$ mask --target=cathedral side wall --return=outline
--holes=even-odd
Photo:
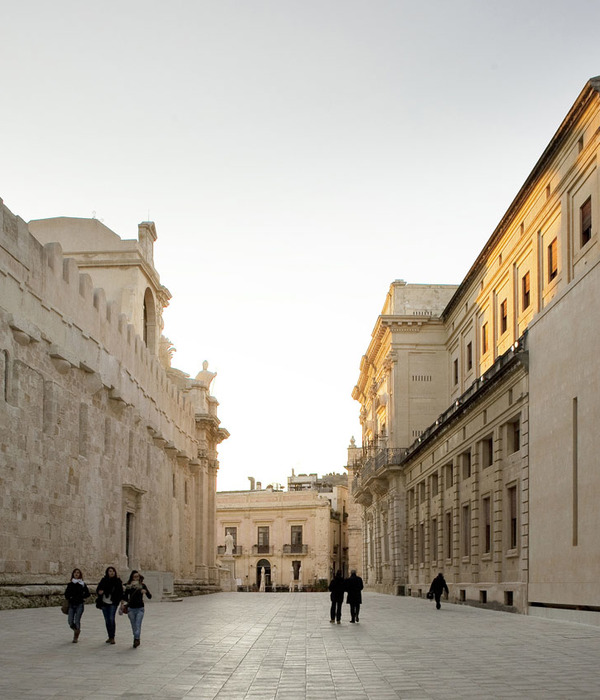
[[[115,304],[107,304],[103,289],[93,288],[90,276],[80,273],[74,261],[64,258],[58,244],[41,245],[28,231],[26,224],[2,205],[0,216],[0,583],[62,583],[76,565],[91,582],[110,564],[123,573],[128,569],[171,571],[176,577],[193,578],[201,564],[195,556],[196,515],[206,494],[195,486],[209,467],[197,458],[199,449],[208,447],[203,431],[197,430],[193,407],[173,385],[155,356],[151,355]]]

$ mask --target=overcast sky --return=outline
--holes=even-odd
[[[218,374],[212,386],[222,423],[232,435],[220,448],[219,489],[246,489],[249,475],[264,483],[285,482],[289,473],[343,471],[350,436],[359,438],[358,405],[350,395],[390,282],[400,277],[410,283],[460,283],[587,80],[600,72],[600,4],[595,0],[431,0],[427,3],[385,0],[195,0],[164,2],[25,0],[2,10],[0,128],[0,198],[24,220],[62,216],[97,217],[123,238],[137,238],[137,223],[150,218],[158,226],[155,265],[174,298],[165,313],[165,332],[177,349],[172,365],[195,376],[205,358]]]

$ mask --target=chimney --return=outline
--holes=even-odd
[[[256,488],[257,490],[261,490],[261,482],[256,482]]]
[[[254,477],[249,476],[248,479],[250,482],[250,491],[255,490],[255,481]]]

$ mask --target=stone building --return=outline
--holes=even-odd
[[[219,580],[215,556],[215,503],[218,444],[229,435],[217,419],[217,402],[208,389],[214,375],[205,367],[194,379],[170,366],[172,347],[162,335],[162,313],[170,298],[153,264],[153,250],[156,232],[153,222],[140,223],[137,240],[123,240],[97,220],[60,218],[26,223],[0,203],[0,536],[0,584],[4,586],[34,585],[63,583],[76,565],[91,583],[111,564],[122,574],[135,567],[145,571],[157,594],[180,581],[189,586],[218,586]]]
[[[453,599],[538,614],[600,623],[600,559],[598,548],[600,477],[597,470],[600,364],[600,323],[592,302],[600,291],[600,257],[599,253],[600,187],[597,165],[600,145],[600,77],[588,82],[461,284],[457,289],[393,283],[360,368],[360,377],[352,395],[361,405],[363,448],[348,451],[353,495],[363,510],[363,558],[369,586],[378,590],[422,596],[438,570],[444,570]]]
[[[315,587],[323,580],[329,580],[337,569],[348,572],[347,515],[348,494],[347,485],[340,483],[334,486],[326,484],[321,488],[284,491],[269,486],[265,489],[255,488],[253,482],[249,491],[217,492],[217,537],[219,560],[223,566],[230,566],[232,575],[242,587],[250,589],[262,587],[266,590]],[[227,535],[232,535],[232,560],[225,559]]]

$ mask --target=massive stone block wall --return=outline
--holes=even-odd
[[[89,274],[80,274],[75,261],[65,258],[58,243],[40,244],[30,233],[24,221],[13,214],[0,202],[0,583],[62,582],[76,565],[93,581],[108,566],[172,572],[177,578],[214,579],[214,541],[210,543],[210,510],[214,508],[216,461],[216,403],[204,385],[179,377],[179,388],[155,355],[151,354],[115,304],[107,304],[103,289],[94,288]]]

